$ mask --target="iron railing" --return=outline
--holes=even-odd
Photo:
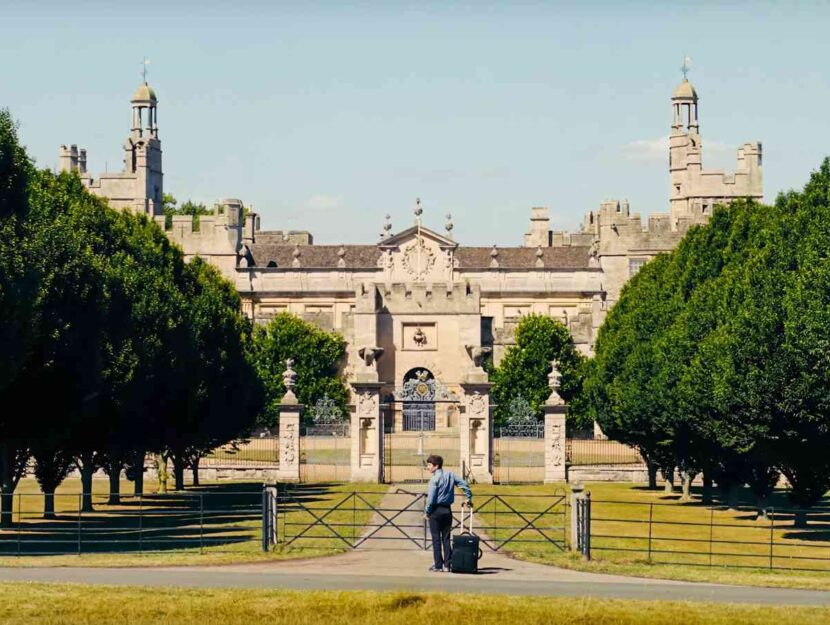
[[[257,540],[261,515],[260,487],[242,490],[239,485],[231,485],[226,489],[209,492],[188,491],[159,495],[137,495],[119,494],[116,501],[112,495],[92,494],[92,510],[84,510],[82,494],[54,494],[54,517],[44,518],[45,495],[41,493],[18,493],[13,495],[15,505],[10,527],[0,527],[0,556],[34,556],[100,553],[144,553],[180,550],[197,552],[239,550],[239,544]]]
[[[567,438],[566,443],[566,461],[570,466],[581,465],[633,465],[646,467],[642,457],[636,449],[620,442],[606,439],[587,439]]]
[[[773,570],[830,571],[830,542],[827,537],[827,509],[805,511],[769,507],[763,515],[756,508],[746,507],[728,508],[724,506],[679,505],[672,503],[594,500],[590,534],[593,550],[606,560],[621,560],[640,559],[650,563],[713,567],[762,568]],[[806,527],[796,527],[794,522],[797,515],[804,515],[808,522]]]
[[[240,440],[230,442],[215,449],[200,459],[199,467],[263,467],[276,468],[279,463],[279,436],[267,436]]]

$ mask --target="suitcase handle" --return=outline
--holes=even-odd
[[[472,507],[469,508],[468,521],[468,527],[465,531],[464,521],[465,517],[464,511],[466,507],[462,507],[461,511],[461,515],[460,534],[466,534],[473,535],[473,511]]]

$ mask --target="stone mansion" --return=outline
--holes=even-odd
[[[513,340],[514,328],[523,314],[540,313],[561,320],[570,330],[579,349],[590,354],[596,331],[627,280],[651,257],[673,248],[691,225],[706,222],[715,204],[743,197],[762,198],[761,143],[746,143],[738,148],[736,168],[733,174],[703,169],[703,143],[699,126],[698,94],[685,78],[672,94],[669,158],[670,183],[668,212],[641,218],[626,202],[608,201],[586,215],[578,233],[552,230],[547,208],[531,208],[530,227],[518,246],[469,247],[453,237],[451,221],[438,230],[423,224],[421,206],[417,203],[413,223],[395,231],[388,219],[378,240],[359,245],[317,245],[308,231],[260,231],[258,214],[245,211],[241,200],[225,199],[213,215],[202,216],[197,230],[190,216],[175,216],[167,234],[190,256],[199,255],[215,264],[239,290],[247,316],[260,323],[285,310],[345,336],[349,356],[343,373],[357,395],[366,384],[382,399],[403,390],[409,380],[433,380],[450,391],[487,395],[487,376],[480,366],[482,355],[492,352],[496,364]],[[153,89],[143,82],[132,97],[132,124],[124,145],[124,172],[93,175],[87,171],[85,150],[61,145],[59,169],[76,171],[92,193],[108,198],[112,207],[146,214],[164,228],[162,154],[157,112],[159,102]],[[454,416],[439,411],[422,428],[455,427]]]

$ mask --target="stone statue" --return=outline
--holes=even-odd
[[[465,348],[475,367],[481,367],[485,357],[492,352],[492,347],[487,347],[471,345],[465,345]]]
[[[358,350],[358,353],[367,368],[371,368],[374,363],[378,360],[383,353],[385,349],[375,346],[371,347],[363,347]]]

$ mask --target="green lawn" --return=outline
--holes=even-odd
[[[689,625],[785,625],[792,623],[830,624],[830,610],[818,607],[762,606],[675,602],[496,596],[405,592],[388,593],[315,591],[305,592],[268,590],[192,589],[8,583],[0,586],[0,624],[61,625],[182,625],[192,623],[234,625],[429,625],[465,622],[487,625],[518,623],[529,625],[659,625],[667,623]]]
[[[42,498],[34,479],[23,479],[15,495],[14,527],[0,531],[0,566],[79,565],[104,566],[141,566],[187,564],[208,564],[328,555],[348,550],[348,545],[314,535],[289,547],[278,546],[268,554],[261,551],[261,518],[262,484],[257,482],[221,482],[162,495],[155,494],[153,485],[148,484],[147,494],[140,498],[125,495],[119,505],[107,505],[108,480],[93,481],[95,512],[78,514],[80,500],[78,479],[67,480],[56,493],[56,520],[42,520]],[[312,506],[331,507],[353,492],[352,485],[330,484],[310,487],[298,487],[306,501],[313,500]],[[348,518],[358,536],[370,515],[368,511],[350,509],[338,512],[329,519],[338,523]],[[282,522],[307,524],[308,513],[302,510],[285,508]],[[389,487],[375,484],[365,489],[364,501],[376,504]],[[122,482],[122,493],[132,493],[132,483]]]
[[[751,509],[731,510],[716,506],[714,510],[700,504],[698,499],[683,503],[678,495],[665,495],[661,489],[655,491],[633,484],[594,483],[586,485],[592,496],[592,562],[585,562],[571,553],[563,552],[555,542],[562,540],[561,517],[550,513],[533,522],[551,541],[533,529],[520,530],[526,521],[496,501],[479,508],[479,522],[487,533],[497,540],[505,540],[518,532],[502,549],[518,558],[583,570],[700,581],[830,589],[830,514],[821,506],[811,514],[809,528],[795,529],[790,514],[775,514],[772,521],[756,520]],[[508,502],[528,519],[544,509],[546,499],[538,495],[558,496],[564,486],[544,485],[477,487],[476,493],[494,492],[507,497]],[[772,502],[780,506],[787,504],[783,493],[777,493]],[[477,505],[484,504],[486,497],[476,494]],[[803,571],[781,570],[786,567],[808,569]],[[652,520],[651,537],[649,541],[649,514]],[[770,570],[770,552],[774,568]]]

